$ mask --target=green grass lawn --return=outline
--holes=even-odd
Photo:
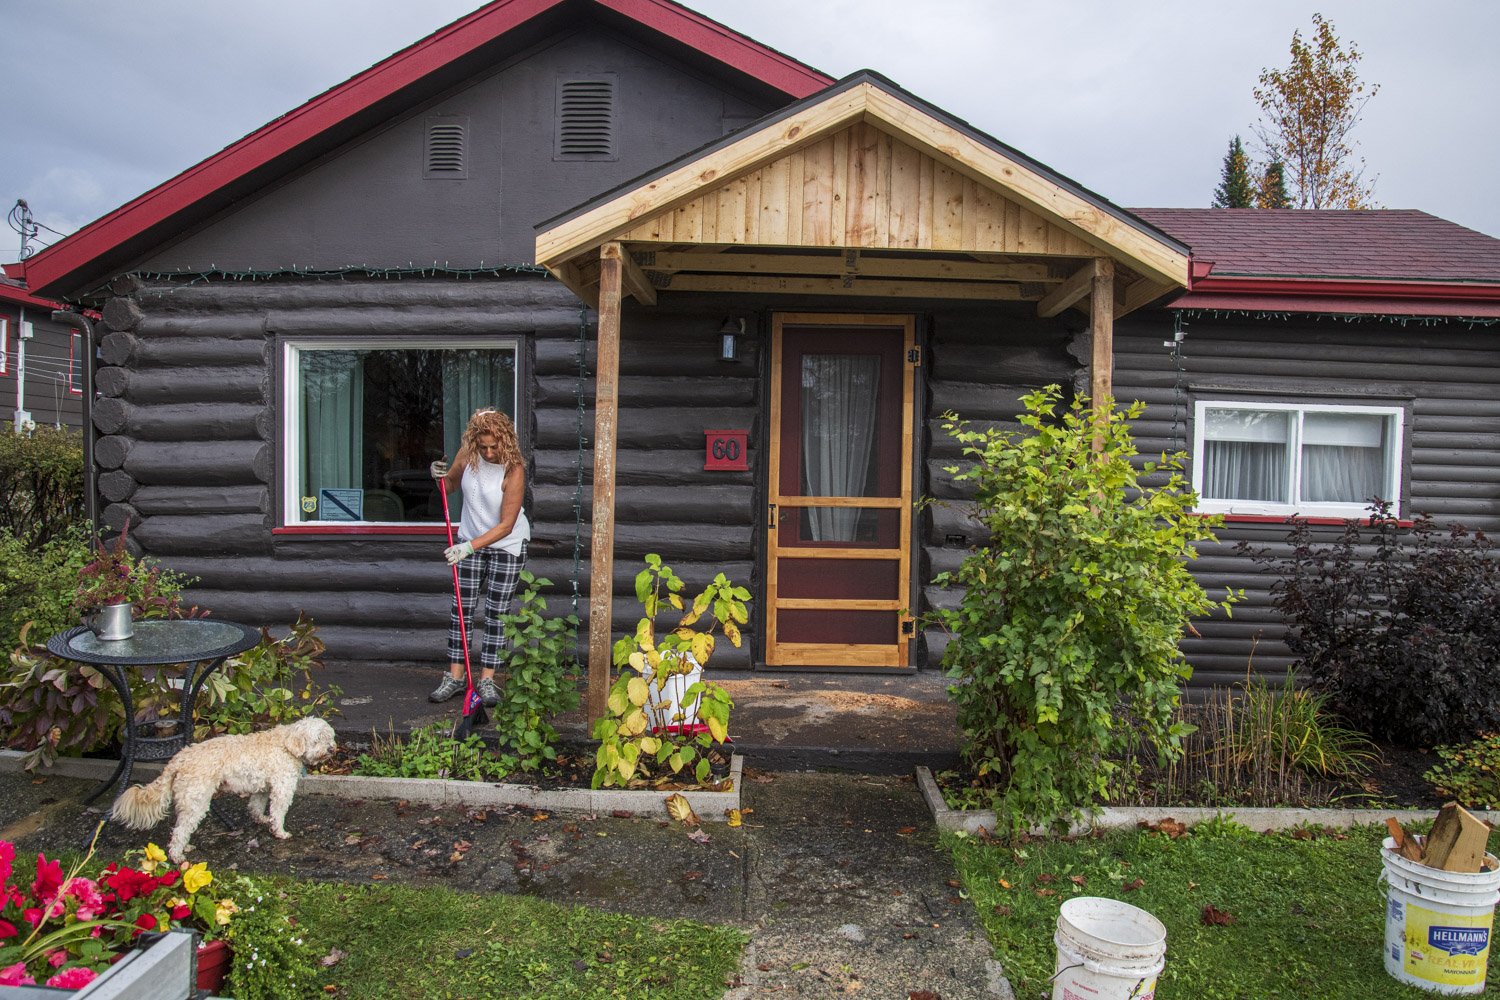
[[[1204,826],[1178,839],[1131,829],[1068,842],[1039,840],[1016,850],[967,838],[950,838],[956,866],[1019,1000],[1049,997],[1055,954],[1052,937],[1062,901],[1085,894],[1119,899],[1155,914],[1167,927],[1166,965],[1158,987],[1159,997],[1210,1000],[1329,1000],[1430,997],[1434,994],[1396,983],[1382,968],[1385,910],[1379,851],[1383,828],[1369,827],[1348,831],[1347,840],[1318,835],[1308,841],[1288,835],[1264,835]],[[1229,926],[1206,925],[1201,917],[1208,904],[1233,916]],[[1498,992],[1492,983],[1485,996]]]
[[[746,938],[740,931],[682,921],[655,920],[609,914],[581,907],[569,908],[521,897],[456,893],[448,889],[303,883],[280,879],[272,880],[283,892],[310,945],[322,956],[336,948],[347,954],[324,975],[343,998],[651,998],[691,1000],[720,996],[732,976]]]

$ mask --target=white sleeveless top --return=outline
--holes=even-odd
[[[461,520],[458,536],[461,541],[472,540],[497,526],[500,520],[507,467],[502,464],[492,464],[479,457],[476,465],[465,465],[461,481],[463,499]],[[516,555],[520,555],[522,543],[531,539],[530,523],[522,508],[510,534],[488,546]]]

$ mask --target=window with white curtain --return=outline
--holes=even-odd
[[[1364,516],[1371,498],[1387,499],[1399,508],[1403,423],[1403,410],[1393,407],[1228,401],[1197,401],[1195,411],[1193,480],[1201,511],[1227,513],[1354,517]]]
[[[407,341],[288,341],[284,347],[283,402],[284,524],[442,522],[441,500],[428,470],[433,459],[453,460],[469,417],[477,409],[491,406],[515,418],[518,346],[514,340]]]

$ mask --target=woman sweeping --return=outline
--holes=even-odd
[[[531,526],[522,507],[526,472],[511,418],[494,409],[480,409],[470,418],[452,466],[441,460],[432,463],[431,472],[445,494],[461,486],[463,499],[458,543],[444,550],[448,564],[457,566],[462,605],[455,599],[451,614],[448,641],[449,674],[429,696],[432,702],[444,702],[465,690],[465,660],[460,613],[471,622],[480,591],[485,597],[485,625],[480,653],[481,675],[475,686],[484,706],[496,706],[499,694],[494,679],[506,641],[500,618],[508,613],[525,561]]]

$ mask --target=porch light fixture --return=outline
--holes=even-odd
[[[737,337],[744,334],[746,327],[746,320],[742,317],[727,317],[720,328],[721,347],[720,360],[727,362],[733,362],[738,360]]]

